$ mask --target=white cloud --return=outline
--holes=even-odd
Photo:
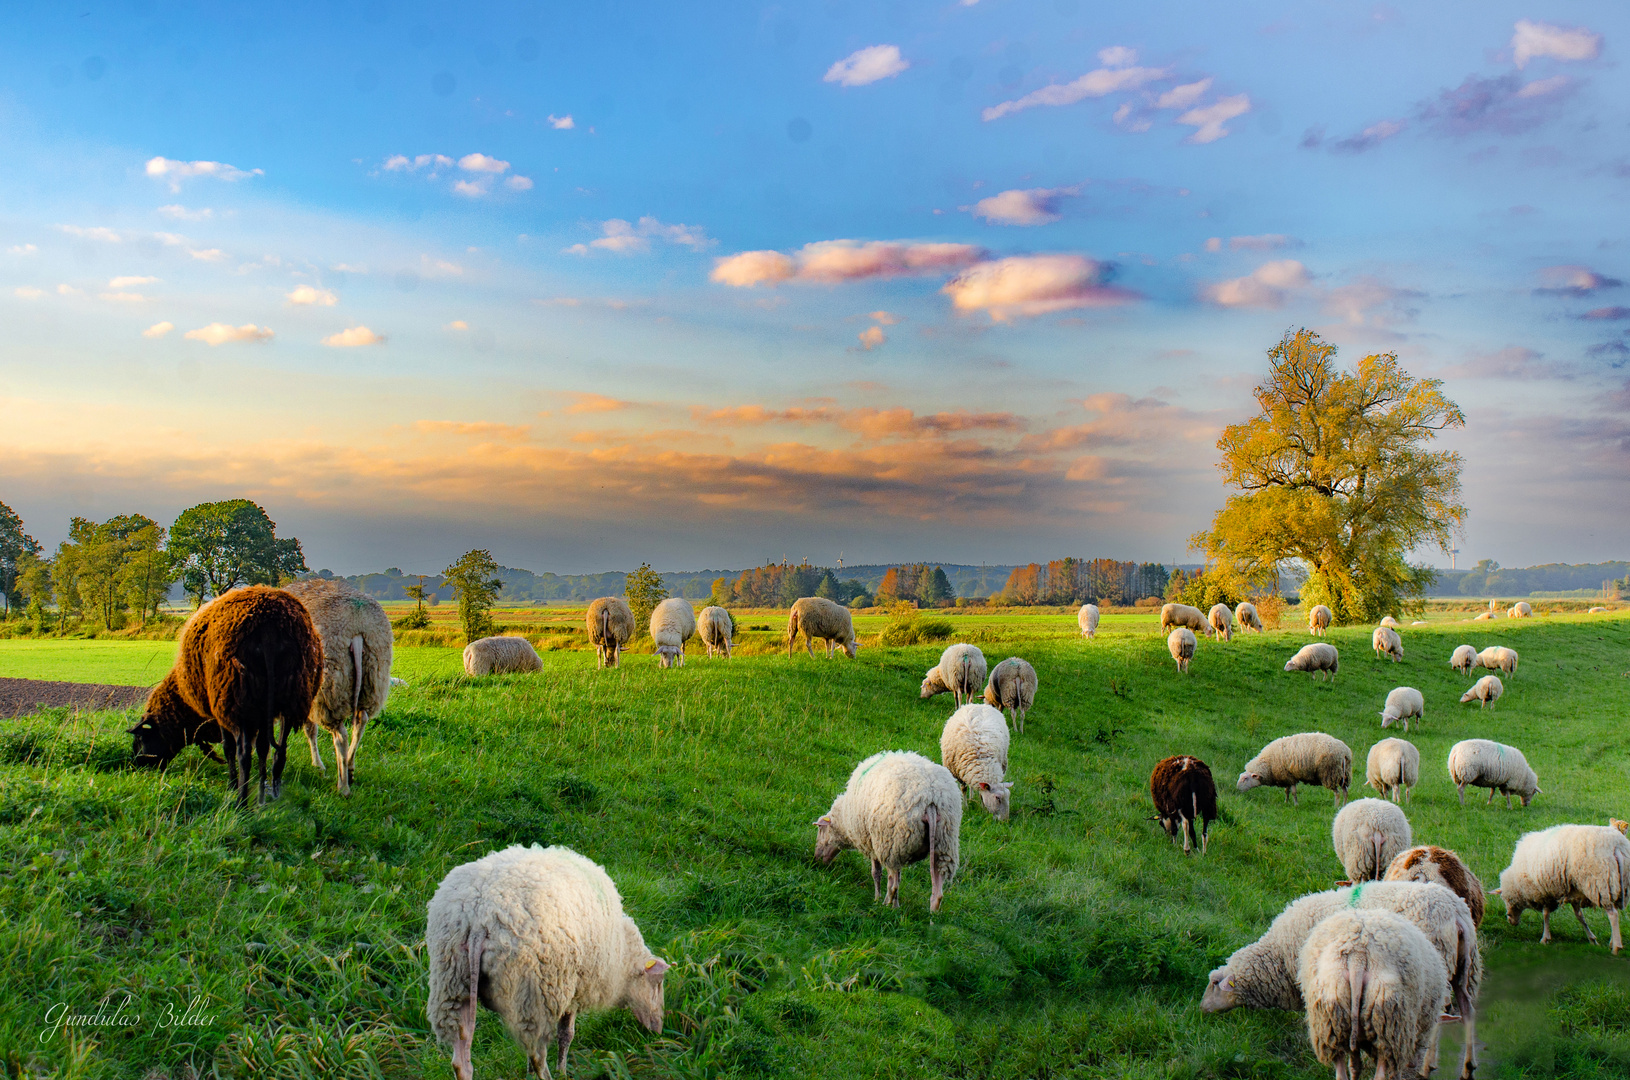
[[[683,224],[666,225],[655,217],[647,215],[640,218],[635,225],[623,219],[609,219],[601,224],[603,235],[587,244],[575,244],[563,250],[565,254],[588,255],[592,248],[620,254],[643,253],[649,251],[651,238],[701,251],[711,246],[716,242],[707,236],[703,227]]]
[[[166,178],[172,192],[179,191],[181,179],[197,177],[211,177],[227,181],[234,181],[264,175],[263,170],[257,169],[246,171],[224,163],[212,161],[182,161],[164,158],[160,156],[147,160],[145,168],[146,174],[153,178]]]
[[[875,325],[865,329],[857,336],[862,348],[868,351],[885,343],[888,339],[881,327]]]
[[[469,172],[500,174],[509,170],[510,163],[479,153],[471,153],[459,159],[458,164],[462,170]]]
[[[1061,106],[1073,104],[1087,98],[1098,98],[1120,91],[1134,89],[1150,82],[1169,77],[1169,69],[1118,66],[1095,69],[1068,83],[1050,85],[1014,100],[983,109],[981,116],[987,122],[1036,106]]]
[[[1198,128],[1186,141],[1195,144],[1206,144],[1225,137],[1230,132],[1223,126],[1225,122],[1248,112],[1251,106],[1247,95],[1241,94],[1220,99],[1208,106],[1192,109],[1176,118],[1179,124]]]
[[[235,327],[229,324],[218,322],[184,333],[186,339],[202,341],[212,346],[233,342],[263,343],[272,339],[275,335],[271,329],[250,324]]]
[[[839,83],[844,86],[856,86],[867,85],[887,78],[896,76],[909,68],[911,64],[902,58],[899,48],[894,45],[875,45],[858,50],[847,57],[834,63],[825,74],[823,81]]]
[[[65,283],[60,283],[56,288],[56,292],[60,295],[67,296],[82,295],[82,290]]]
[[[1186,109],[1196,104],[1210,88],[1214,80],[1209,77],[1193,83],[1180,85],[1158,96],[1155,100],[1155,107],[1163,109]]]
[[[793,256],[774,251],[750,251],[718,259],[710,278],[716,282],[743,288],[760,284],[774,285],[785,280],[830,283],[861,279],[932,275],[951,272],[966,267],[984,257],[984,249],[974,245],[946,243],[915,243],[899,241],[873,241],[835,240],[810,243]]]
[[[1264,264],[1248,276],[1221,282],[1205,288],[1201,294],[1209,301],[1220,306],[1277,308],[1283,304],[1291,291],[1308,286],[1310,278],[1303,264],[1296,260],[1280,260]]]
[[[484,196],[490,191],[490,179],[484,178],[476,181],[457,180],[452,186],[453,193],[467,197],[476,198]]]
[[[1260,234],[1256,235],[1244,235],[1231,237],[1227,245],[1233,250],[1243,250],[1266,251],[1291,246],[1299,246],[1299,242],[1284,234]],[[1208,250],[1215,250],[1208,246]]]
[[[338,301],[336,294],[326,289],[320,289],[308,284],[301,284],[285,296],[291,305],[334,306]]]
[[[99,299],[110,302],[127,303],[145,303],[150,299],[139,293],[121,292],[104,292],[99,294]]]
[[[86,227],[71,225],[58,225],[58,230],[77,238],[109,243],[120,243],[123,239],[118,232],[110,228],[104,227]]]
[[[38,288],[30,286],[21,286],[14,289],[14,295],[22,299],[29,300],[36,300],[46,295],[44,291]]]
[[[151,326],[142,332],[142,336],[151,339],[159,339],[164,337],[174,329],[174,324],[168,321],[162,321]]]
[[[1518,19],[1511,42],[1514,62],[1520,70],[1531,60],[1542,56],[1567,61],[1581,61],[1595,58],[1599,53],[1602,40],[1601,35],[1584,28],[1572,28]]]
[[[1204,249],[1208,252],[1218,252],[1222,249],[1223,241],[1218,237],[1211,237],[1206,240],[1204,244]]]
[[[36,245],[29,243],[27,244],[15,245],[8,249],[9,253],[16,255],[29,255],[38,253],[38,249]]]
[[[200,261],[213,263],[225,261],[227,255],[219,248],[201,249],[188,248],[188,254],[193,258]]]
[[[530,178],[519,175],[515,175],[506,179],[504,183],[507,188],[516,191],[525,191],[530,190],[534,187],[534,183]]]
[[[955,308],[962,312],[986,311],[996,323],[1076,308],[1114,306],[1138,300],[1137,294],[1107,284],[1107,268],[1097,261],[1075,253],[1011,257],[978,263],[954,277],[940,290],[951,298]]]
[[[1558,75],[1545,79],[1537,80],[1527,83],[1517,92],[1516,97],[1523,99],[1529,99],[1547,96],[1565,89],[1571,82],[1568,76]]]
[[[385,171],[399,171],[414,172],[431,165],[437,169],[451,167],[454,163],[450,157],[440,154],[422,154],[411,158],[398,154],[388,158],[382,166]]]
[[[419,269],[421,275],[428,278],[435,278],[458,277],[463,275],[464,271],[460,265],[444,259],[433,259],[427,254],[422,254]]]
[[[108,287],[115,290],[148,284],[157,283],[160,279],[150,276],[122,276],[111,279],[108,283]]]
[[[1124,46],[1117,45],[1108,47],[1099,51],[1098,58],[1105,67],[1115,68],[1128,67],[1136,63],[1138,53],[1134,49]]]
[[[1036,226],[1060,220],[1057,205],[1062,198],[1078,195],[1081,190],[1077,187],[1050,189],[1017,189],[1005,191],[974,203],[971,213],[993,224],[1024,226]]]
[[[885,310],[879,310],[868,313],[867,317],[884,326],[895,325],[900,321],[900,317]]]
[[[356,347],[382,344],[386,339],[381,335],[377,334],[365,326],[357,326],[330,335],[320,340],[323,345],[333,347]]]
[[[367,273],[367,268],[363,265],[354,265],[343,263],[333,265],[332,270],[338,273],[352,273],[363,274]]]
[[[195,221],[207,220],[213,216],[213,210],[209,208],[189,209],[183,205],[177,204],[170,204],[158,208],[159,215],[170,220]]]
[[[462,320],[455,320],[446,324],[444,329],[459,331],[468,330],[468,325],[466,321]]]
[[[568,114],[562,117],[557,117],[551,114],[547,117],[547,121],[555,130],[572,130],[576,126],[572,116]]]
[[[577,243],[561,249],[561,253],[582,256],[586,256],[591,252],[587,244]]]

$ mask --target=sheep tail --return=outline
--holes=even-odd
[[[467,1001],[460,1009],[458,1036],[453,1046],[452,1063],[457,1080],[473,1080],[471,1052],[476,1023],[479,1000],[480,960],[486,937],[485,928],[474,928],[465,942],[468,961],[469,989]]]
[[[1383,861],[1385,838],[1380,832],[1372,832],[1371,841],[1374,853],[1373,876],[1374,880],[1380,880],[1385,872],[1386,865]]]
[[[354,722],[362,722],[361,696],[363,669],[363,660],[365,645],[363,636],[359,634],[351,639],[349,653],[352,669],[352,707],[351,714]]]
[[[1362,1028],[1361,1020],[1363,996],[1366,984],[1366,973],[1361,957],[1349,957],[1348,972],[1350,991],[1350,1002],[1349,1013],[1350,1021],[1349,1054],[1353,1057],[1358,1057]]]
[[[480,966],[486,938],[486,929],[477,927],[471,932],[467,945],[470,976],[468,1013],[468,1037],[473,1038],[477,1008],[479,1001]]]
[[[787,634],[787,645],[790,656],[799,633],[799,612],[795,606],[790,613]]]

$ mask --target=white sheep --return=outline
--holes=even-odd
[[[1611,929],[1610,950],[1616,955],[1622,947],[1620,913],[1630,901],[1630,839],[1612,827],[1565,824],[1523,835],[1515,847],[1510,865],[1500,874],[1500,887],[1494,891],[1506,903],[1508,922],[1516,927],[1524,910],[1535,907],[1542,912],[1542,945],[1550,941],[1549,914],[1565,902],[1571,906],[1591,945],[1599,944],[1580,911],[1585,905],[1606,910]]]
[[[1447,759],[1447,767],[1451,780],[1458,787],[1460,804],[1465,806],[1465,790],[1468,786],[1490,788],[1489,804],[1497,793],[1505,794],[1507,809],[1511,809],[1511,795],[1521,796],[1522,806],[1527,807],[1534,796],[1544,792],[1538,786],[1537,776],[1519,749],[1486,739],[1471,739],[1458,742],[1452,746]]]
[[[463,651],[463,665],[467,674],[473,676],[534,672],[542,670],[542,661],[532,644],[526,638],[515,636],[489,636],[470,642]]]
[[[1508,616],[1513,619],[1518,618],[1525,618],[1532,617],[1533,611],[1531,606],[1527,603],[1522,601],[1518,601],[1509,609]]]
[[[1190,663],[1197,647],[1197,640],[1194,632],[1184,626],[1179,626],[1171,631],[1167,639],[1168,649],[1175,662],[1179,673],[1186,674],[1189,670]]]
[[[1011,711],[1017,732],[1023,733],[1026,714],[1033,705],[1038,687],[1038,678],[1033,666],[1020,657],[1010,657],[992,667],[983,695],[986,704],[996,708]]]
[[[1479,701],[1480,708],[1491,707],[1503,694],[1503,684],[1497,675],[1488,675],[1481,678],[1469,689],[1464,693],[1460,700],[1463,704],[1475,700]]]
[[[1470,621],[1486,621],[1493,620],[1495,616],[1491,610],[1477,615]]]
[[[1336,646],[1323,642],[1305,645],[1283,666],[1286,672],[1311,672],[1316,681],[1322,672],[1332,682],[1339,670],[1339,653]]]
[[[1265,631],[1257,609],[1255,605],[1248,601],[1243,601],[1235,608],[1235,622],[1243,629],[1248,629],[1260,633]]]
[[[684,644],[696,634],[696,618],[693,606],[688,600],[678,597],[670,597],[657,604],[651,614],[649,628],[659,658],[660,666],[664,668],[684,665]]]
[[[1233,614],[1227,605],[1219,603],[1213,606],[1208,612],[1207,619],[1213,631],[1213,635],[1220,638],[1224,641],[1231,641],[1233,630]]]
[[[842,648],[850,659],[856,658],[859,646],[854,632],[852,616],[848,609],[832,601],[819,597],[802,597],[794,603],[790,612],[787,634],[788,656],[792,655],[793,648],[801,631],[805,637],[806,651],[813,658],[813,640],[820,639],[825,640],[828,660],[833,658],[835,647]]]
[[[516,845],[455,868],[446,875],[429,903],[426,942],[429,972],[428,1017],[438,1042],[450,1048],[458,1080],[472,1080],[471,1047],[476,1026],[478,1001],[499,1014],[512,1036],[528,1054],[530,1070],[549,1080],[548,1053],[550,1042],[559,1040],[559,1068],[564,1071],[578,1013],[626,1006],[650,1032],[661,1034],[664,1016],[663,979],[669,965],[649,951],[635,922],[624,914],[616,886],[600,866],[568,848]]]
[[[1000,821],[1008,821],[1012,783],[1004,781],[1008,763],[1009,735],[1007,721],[999,710],[987,704],[971,703],[958,708],[946,722],[940,743],[943,764],[970,795],[976,792],[988,810]]]
[[[1384,799],[1364,798],[1352,801],[1335,816],[1332,827],[1332,840],[1335,852],[1350,882],[1379,880],[1398,853],[1411,847],[1412,835],[1407,818],[1397,805]]]
[[[1607,613],[1610,609],[1605,606],[1593,606],[1588,610],[1587,614]]]
[[[1380,621],[1379,625],[1385,627],[1396,629],[1400,627],[1400,623],[1390,614],[1383,617]]]
[[[619,656],[635,633],[635,621],[631,608],[623,597],[601,597],[593,601],[586,610],[585,625],[590,640],[596,647],[598,668],[619,667]]]
[[[1438,884],[1447,888],[1466,903],[1474,925],[1480,927],[1485,911],[1486,900],[1483,883],[1454,851],[1433,845],[1414,846],[1395,857],[1383,878],[1387,881],[1414,881]]]
[[[1162,607],[1160,630],[1165,633],[1170,627],[1186,627],[1198,635],[1210,635],[1215,632],[1205,614],[1195,607],[1177,603],[1167,603]]]
[[[716,650],[722,652],[727,659],[731,657],[732,643],[731,638],[734,627],[733,619],[725,608],[715,606],[707,606],[697,615],[698,635],[706,647],[709,658],[713,657]]]
[[[1377,626],[1372,635],[1372,647],[1378,657],[1387,656],[1391,658],[1393,662],[1400,662],[1403,658],[1403,649],[1400,635],[1393,629],[1383,626]]]
[[[1449,666],[1467,676],[1480,663],[1478,653],[1474,646],[1464,644],[1457,647],[1453,652]]]
[[[1409,720],[1414,717],[1424,724],[1424,695],[1417,689],[1410,687],[1396,687],[1388,694],[1381,712],[1381,727],[1385,729],[1395,722],[1400,722],[1405,732],[1409,732]]]
[[[393,649],[393,630],[382,606],[341,579],[310,578],[291,583],[285,588],[304,604],[321,639],[323,652],[322,680],[305,726],[314,766],[326,772],[318,742],[319,727],[331,735],[336,759],[336,786],[341,795],[348,795],[354,776],[354,761],[366,724],[383,711],[395,680],[390,677]]]
[[[1315,1056],[1325,1065],[1335,1064],[1336,1080],[1357,1080],[1364,1052],[1375,1060],[1377,1080],[1420,1075],[1435,1047],[1439,1023],[1450,996],[1447,968],[1427,936],[1409,920],[1387,911],[1355,910],[1338,911],[1319,923],[1303,945],[1298,980],[1305,1003],[1309,1036]]]
[[[1499,598],[1491,598],[1488,602],[1488,610],[1492,618],[1492,613],[1498,610],[1500,603]]]
[[[1369,751],[1366,764],[1366,783],[1384,797],[1390,797],[1394,803],[1399,801],[1401,791],[1405,802],[1409,799],[1411,789],[1419,780],[1420,756],[1418,748],[1408,741],[1392,737],[1377,742]]]
[[[1478,655],[1479,663],[1484,669],[1497,670],[1509,675],[1514,675],[1517,669],[1519,658],[1517,652],[1511,648],[1499,646],[1491,646],[1481,651]]]
[[[1329,607],[1321,603],[1311,608],[1308,615],[1309,632],[1322,637],[1333,621],[1333,613]]]
[[[887,893],[882,897],[885,905],[898,907],[900,877],[903,866],[927,860],[931,879],[930,912],[939,910],[944,891],[956,876],[963,797],[950,771],[913,752],[887,751],[872,755],[855,766],[844,792],[838,795],[827,814],[817,820],[816,859],[828,866],[841,850],[856,849],[870,861],[875,899],[879,899],[880,872],[887,868]]]
[[[987,678],[987,664],[982,652],[977,646],[959,642],[946,648],[935,666],[927,670],[920,688],[920,697],[925,699],[946,692],[951,692],[958,706],[973,700],[980,692]]]
[[[1317,732],[1305,732],[1274,739],[1247,763],[1237,782],[1237,790],[1243,792],[1259,786],[1285,787],[1287,800],[1299,805],[1296,788],[1299,783],[1316,784],[1333,791],[1335,806],[1340,806],[1350,786],[1353,754],[1346,744],[1332,736]]]
[[[1094,638],[1100,621],[1101,613],[1097,605],[1090,603],[1084,603],[1078,611],[1078,626],[1082,635],[1089,639]]]

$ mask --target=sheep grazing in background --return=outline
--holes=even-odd
[[[1507,810],[1511,809],[1511,795],[1521,796],[1522,806],[1527,807],[1534,796],[1544,792],[1538,786],[1537,776],[1520,751],[1513,747],[1484,739],[1470,739],[1456,743],[1450,750],[1447,760],[1448,774],[1459,790],[1460,805],[1465,806],[1465,789],[1469,786],[1490,788],[1488,803],[1492,804],[1496,792],[1506,796]]]
[[[1420,1075],[1435,1047],[1440,1019],[1450,998],[1446,966],[1425,934],[1410,921],[1388,911],[1348,910],[1334,913],[1316,926],[1302,948],[1298,980],[1306,1006],[1309,1037],[1316,1057],[1325,1065],[1335,1064],[1337,1080],[1357,1080],[1364,1052],[1374,1058],[1377,1079]]]
[[[1000,821],[1008,821],[1012,783],[1004,781],[1008,763],[1009,737],[1007,722],[1000,711],[988,704],[974,703],[959,707],[946,722],[940,743],[943,765],[970,794],[976,792],[986,808]]]
[[[354,761],[366,724],[384,710],[393,681],[390,676],[393,652],[393,630],[381,605],[341,579],[310,578],[290,584],[286,590],[303,603],[320,637],[323,653],[323,674],[305,727],[314,766],[325,769],[318,742],[319,727],[331,735],[336,759],[336,788],[346,796],[354,779]],[[346,735],[346,724],[350,724],[350,739]]]
[[[1333,614],[1330,608],[1323,604],[1319,604],[1311,608],[1308,614],[1308,620],[1309,632],[1322,637],[1333,621]]]
[[[1335,853],[1342,864],[1348,880],[1353,883],[1380,879],[1396,855],[1412,846],[1412,834],[1407,818],[1396,804],[1382,799],[1364,798],[1352,801],[1337,814],[1332,824],[1332,840]]]
[[[875,899],[879,898],[880,873],[887,868],[887,894],[882,896],[885,905],[899,907],[899,879],[904,866],[927,860],[931,881],[930,912],[939,910],[945,888],[953,881],[957,870],[962,798],[953,775],[945,768],[913,752],[887,751],[869,757],[855,766],[844,792],[837,796],[827,814],[817,820],[816,859],[828,866],[842,849],[856,849],[870,861]]]
[[[1488,602],[1488,612],[1491,614],[1498,610],[1500,602],[1497,598],[1491,598]]]
[[[1385,729],[1395,722],[1401,723],[1404,731],[1408,732],[1410,719],[1415,718],[1424,723],[1424,695],[1417,689],[1410,687],[1398,687],[1390,691],[1385,701],[1383,709],[1380,713],[1381,727]]]
[[[1480,662],[1477,650],[1472,645],[1460,645],[1454,650],[1450,662],[1450,666],[1464,675],[1469,675],[1472,670],[1478,666]]]
[[[1509,675],[1514,675],[1517,669],[1519,658],[1516,651],[1507,647],[1491,646],[1481,651],[1478,655],[1479,664],[1485,669],[1496,670]]]
[[[660,1035],[665,1015],[663,981],[669,965],[648,950],[636,922],[625,915],[616,885],[600,866],[566,847],[512,846],[451,870],[428,903],[426,950],[428,957],[428,1020],[438,1042],[449,1048],[458,1080],[473,1080],[471,1053],[479,1003],[498,1013],[510,1033],[529,1055],[529,1071],[547,1080],[549,1043],[559,1042],[559,1067],[564,1073],[577,1017],[580,1012],[627,1007],[647,1030]]]
[[[1432,845],[1412,847],[1396,856],[1382,879],[1388,881],[1411,881],[1437,884],[1447,888],[1466,903],[1474,925],[1480,927],[1485,911],[1485,892],[1483,884],[1454,851]]]
[[[1189,628],[1181,626],[1171,631],[1167,639],[1168,649],[1175,662],[1179,673],[1187,674],[1197,646],[1196,636]]]
[[[604,597],[595,599],[588,607],[585,618],[585,625],[591,643],[595,645],[597,652],[597,667],[602,668],[619,666],[619,655],[632,638],[635,630],[634,616],[626,600],[620,597]]]
[[[1210,635],[1215,632],[1206,615],[1197,608],[1179,603],[1167,603],[1162,607],[1160,628],[1163,633],[1174,627],[1185,627],[1198,635]]]
[[[1259,614],[1255,605],[1247,601],[1239,603],[1235,610],[1235,621],[1243,630],[1248,629],[1260,633],[1265,630]]]
[[[1610,609],[1604,606],[1594,606],[1589,609],[1587,614],[1607,613]]]
[[[1366,783],[1384,797],[1389,797],[1395,803],[1399,802],[1401,792],[1404,800],[1408,800],[1412,788],[1418,782],[1420,765],[1420,752],[1410,741],[1394,738],[1387,738],[1375,744],[1368,753],[1366,765]]]
[[[1386,615],[1380,621],[1379,626],[1395,629],[1400,628],[1400,623],[1391,615]]]
[[[835,648],[842,648],[851,660],[856,657],[859,645],[855,636],[850,610],[832,601],[817,597],[804,597],[795,602],[790,612],[787,635],[789,657],[800,633],[804,633],[807,653],[813,658],[813,641],[820,638],[826,642],[827,658],[832,659]]]
[[[1231,641],[1233,630],[1233,614],[1227,605],[1219,603],[1213,606],[1208,613],[1207,620],[1213,631],[1213,635],[1220,638],[1224,641]]]
[[[1508,923],[1516,927],[1524,910],[1534,907],[1542,912],[1542,945],[1550,942],[1549,915],[1564,903],[1571,906],[1591,945],[1599,944],[1582,915],[1581,907],[1597,907],[1606,910],[1611,929],[1610,950],[1616,955],[1622,948],[1620,913],[1630,901],[1630,839],[1612,827],[1564,824],[1521,836],[1514,850],[1511,863],[1500,875],[1500,887],[1494,891],[1506,904]]]
[[[1471,621],[1486,621],[1491,620],[1495,617],[1493,612],[1484,612],[1475,616]]]
[[[925,699],[946,692],[951,692],[958,706],[974,700],[981,690],[987,678],[987,665],[981,650],[971,644],[959,643],[947,647],[935,667],[928,669],[921,685],[920,697]]]
[[[240,807],[247,805],[251,760],[259,750],[259,803],[267,801],[266,757],[275,746],[270,799],[280,795],[289,729],[306,723],[323,674],[322,643],[305,607],[288,592],[263,586],[251,586],[230,591],[200,608],[182,628],[175,665],[148,700],[141,721],[130,729],[135,763],[165,767],[185,746],[221,740]],[[281,735],[274,739],[274,722],[282,717]]]
[[[1383,626],[1377,626],[1372,635],[1372,647],[1378,658],[1382,656],[1390,657],[1393,662],[1400,662],[1403,658],[1403,649],[1400,635],[1393,629]]]
[[[1150,778],[1150,793],[1156,809],[1156,817],[1169,837],[1175,840],[1180,830],[1184,854],[1191,853],[1193,836],[1197,831],[1202,854],[1207,853],[1209,824],[1217,818],[1217,793],[1212,774],[1208,766],[1198,758],[1186,755],[1166,757],[1155,765]]]
[[[1533,613],[1532,607],[1526,602],[1519,601],[1512,606],[1508,612],[1508,616],[1513,619],[1532,617]]]
[[[1339,807],[1346,796],[1351,781],[1353,754],[1346,744],[1330,735],[1316,732],[1305,732],[1275,739],[1266,746],[1246,765],[1237,782],[1237,791],[1244,792],[1258,786],[1285,787],[1287,800],[1299,805],[1296,787],[1300,784],[1317,784],[1333,792],[1335,805]]]
[[[698,635],[706,647],[708,657],[712,658],[716,650],[723,653],[728,660],[731,656],[732,644],[731,639],[734,627],[733,620],[727,610],[718,606],[707,606],[697,616]]]
[[[1101,614],[1097,604],[1086,603],[1081,606],[1078,612],[1078,626],[1082,635],[1089,639],[1094,638],[1100,621]]]
[[[1033,666],[1020,657],[1009,657],[992,668],[983,695],[986,704],[998,709],[1011,711],[1016,731],[1023,733],[1026,714],[1033,705],[1038,686],[1038,678]]]
[[[678,597],[670,597],[657,604],[650,617],[649,629],[662,667],[684,666],[684,644],[696,634],[696,619],[694,609],[688,600]]]
[[[1332,682],[1339,670],[1339,652],[1334,645],[1320,642],[1305,645],[1285,664],[1284,671],[1289,672],[1310,672],[1316,681],[1322,672]]]
[[[1464,694],[1459,701],[1464,704],[1476,699],[1480,703],[1480,708],[1491,707],[1503,694],[1503,684],[1497,676],[1489,675],[1481,678],[1469,689]]]
[[[492,636],[478,639],[469,643],[463,651],[463,664],[465,672],[471,676],[482,676],[542,671],[542,660],[532,645],[526,638],[515,636]]]

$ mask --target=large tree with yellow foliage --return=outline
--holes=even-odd
[[[1244,423],[1228,425],[1218,443],[1224,480],[1238,491],[1216,515],[1211,528],[1191,539],[1223,575],[1261,583],[1276,581],[1280,568],[1299,561],[1308,571],[1303,600],[1330,605],[1339,623],[1370,621],[1417,606],[1436,574],[1428,567],[1408,564],[1406,553],[1425,544],[1448,550],[1468,511],[1460,502],[1460,454],[1429,448],[1440,431],[1465,425],[1461,409],[1443,394],[1441,380],[1414,378],[1391,353],[1365,356],[1352,371],[1341,371],[1335,363],[1336,348],[1308,329],[1288,332],[1269,353],[1270,377],[1254,390],[1261,412]]]

